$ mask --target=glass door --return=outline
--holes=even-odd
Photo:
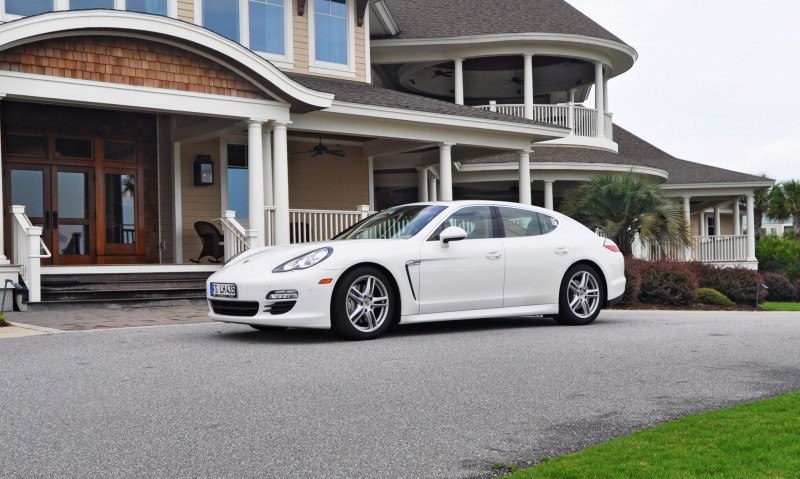
[[[52,251],[51,243],[50,202],[50,193],[49,184],[50,167],[43,165],[16,165],[6,164],[4,168],[4,189],[5,193],[4,204],[8,206],[15,205],[25,206],[25,212],[34,226],[38,226],[43,228],[42,236],[48,248]],[[8,214],[5,229],[5,242],[7,250],[11,248],[11,229],[13,218]],[[52,259],[42,259],[42,264],[52,264]]]
[[[52,205],[51,224],[53,237],[52,242],[56,246],[55,250],[51,249],[54,255],[54,264],[81,264],[94,263],[95,249],[94,220],[94,169],[87,167],[63,166],[53,166],[51,172],[52,194]]]

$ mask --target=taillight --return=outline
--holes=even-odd
[[[611,251],[616,253],[620,253],[621,252],[619,248],[614,241],[613,241],[609,239],[605,239],[604,242],[603,247]]]

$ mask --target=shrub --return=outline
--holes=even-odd
[[[629,258],[625,258],[625,265],[626,287],[619,305],[633,305],[638,304],[639,300],[638,299],[641,283],[641,267],[644,262],[640,260]]]
[[[761,271],[779,273],[788,277],[790,281],[795,282],[800,281],[800,241],[792,238],[786,238],[765,236],[760,239],[756,245],[756,255],[759,261],[759,267]]]
[[[699,288],[695,294],[695,298],[698,303],[709,305],[732,306],[736,303],[734,303],[722,293],[712,288]]]
[[[640,283],[639,301],[646,303],[656,303],[675,306],[692,304],[694,297],[694,292],[697,288],[697,280],[691,270],[682,264],[661,261],[645,263],[640,269],[641,278]]]
[[[767,297],[768,301],[795,301],[797,298],[798,292],[796,287],[792,284],[790,280],[783,275],[776,273],[767,272],[763,274],[763,282],[768,286]]]
[[[763,282],[763,278],[758,272],[744,268],[719,268],[704,265],[702,268],[694,267],[698,273],[698,282],[700,287],[712,288],[722,293],[735,303],[742,304],[751,304],[755,302],[757,286]],[[766,295],[766,291],[762,290],[759,293],[759,301],[765,300]]]

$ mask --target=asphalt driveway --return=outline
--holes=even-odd
[[[489,320],[401,327],[391,335],[373,342],[341,342],[325,332],[291,330],[267,335],[242,326],[207,324],[62,333],[0,340],[0,477],[252,477],[301,478],[467,478],[491,475],[491,464],[531,460],[563,453],[688,413],[800,389],[800,313],[691,313],[610,311],[589,327],[563,327],[542,319]]]

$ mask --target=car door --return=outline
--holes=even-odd
[[[496,207],[503,232],[503,242],[506,258],[503,307],[550,304],[557,304],[561,280],[574,259],[574,240],[558,229],[558,220],[550,216],[523,208],[507,207]]]
[[[422,244],[420,258],[420,313],[435,313],[493,308],[502,308],[505,261],[502,241],[499,237],[491,206],[481,205],[464,207],[456,211],[441,224],[429,239]],[[467,238],[444,245],[439,241],[439,233],[449,226],[459,226],[467,232]]]

